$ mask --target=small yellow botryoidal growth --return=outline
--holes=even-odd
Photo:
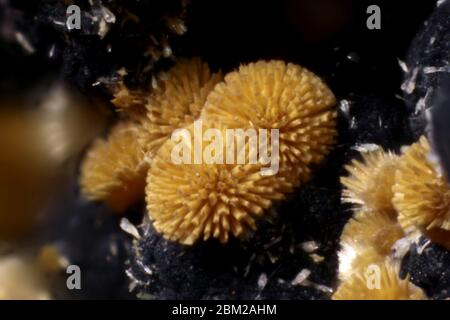
[[[231,234],[236,237],[245,235],[248,231],[256,228],[256,221],[264,217],[267,209],[272,205],[273,201],[284,199],[284,194],[291,191],[292,187],[284,176],[272,175],[265,176],[261,174],[261,164],[250,164],[247,157],[245,164],[223,164],[202,162],[198,164],[192,163],[185,163],[175,164],[173,160],[173,152],[177,143],[169,139],[161,148],[157,155],[153,160],[147,182],[146,196],[148,211],[156,229],[168,239],[177,241],[183,244],[190,245],[199,240],[218,239],[223,243],[227,242]],[[186,146],[191,158],[195,158],[194,151],[196,145],[202,146],[200,150],[202,154],[208,146],[195,139],[202,139],[194,133],[194,124],[187,128],[189,134],[186,141]],[[217,151],[216,155],[227,152],[224,144],[223,150]],[[204,124],[205,128],[219,128],[214,125]],[[224,128],[221,132],[225,136]]]
[[[436,228],[450,231],[450,187],[444,177],[438,173],[435,167],[429,160],[429,156],[431,149],[429,144],[426,138],[422,137],[419,142],[414,144],[408,148],[402,157],[399,168],[396,173],[395,184],[393,188],[394,194],[393,202],[399,214],[399,222],[405,230],[416,229],[426,232]]]
[[[82,194],[89,200],[103,201],[114,210],[121,211],[126,209],[131,205],[144,197],[145,181],[148,166],[144,160],[144,156],[138,144],[136,136],[136,124],[132,122],[120,123],[113,127],[107,139],[100,138],[96,140],[87,153],[81,165],[80,185]]]
[[[392,252],[392,248],[396,241],[404,237],[404,233],[396,219],[386,215],[373,212],[368,212],[362,211],[356,213],[354,217],[348,221],[342,233],[340,240],[341,249],[338,253],[339,261],[339,276],[340,280],[349,278],[355,271],[368,264],[384,261]]]
[[[120,83],[117,87],[114,93],[114,97],[111,101],[118,109],[118,110],[127,114],[133,117],[139,118],[145,115],[145,106],[149,97],[149,93],[144,90],[131,90],[122,83]]]
[[[349,281],[369,265],[383,263],[389,257],[396,242],[405,236],[404,232],[397,220],[396,213],[392,203],[393,194],[391,190],[395,180],[395,174],[399,161],[399,157],[389,152],[380,149],[373,151],[362,153],[362,161],[353,160],[351,164],[346,166],[349,176],[340,178],[345,188],[343,192],[343,201],[354,204],[355,214],[347,223],[343,230],[340,241],[341,249],[338,253],[339,259],[339,278],[345,283]]]
[[[393,196],[392,187],[395,182],[395,172],[399,163],[399,157],[391,153],[380,150],[362,153],[362,161],[353,160],[351,165],[344,166],[349,173],[349,176],[341,178],[341,182],[345,187],[343,194],[343,201],[349,203],[355,204],[357,208],[366,211],[372,211],[378,214],[386,214],[392,217],[396,216],[395,210],[392,201]]]
[[[217,83],[223,80],[222,73],[212,73],[209,68],[208,64],[203,62],[197,58],[186,60],[181,60],[171,69],[167,72],[160,74],[146,105],[146,115],[142,120],[142,130],[139,130],[139,142],[142,148],[149,160],[153,158],[161,146],[171,135],[174,130],[188,126],[198,118],[208,95]]]
[[[423,300],[427,298],[424,292],[409,281],[409,276],[402,280],[399,276],[399,264],[387,258],[384,262],[378,263],[372,263],[360,268],[348,278],[341,282],[341,283],[333,295],[333,300]]]
[[[217,85],[209,95],[201,115],[203,120],[220,122],[227,128],[240,128],[245,130],[251,128],[279,129],[280,137],[280,170],[288,173],[292,183],[298,185],[306,180],[310,175],[311,165],[320,163],[329,152],[335,140],[336,132],[336,113],[333,108],[336,102],[333,94],[320,78],[304,68],[293,64],[280,61],[259,61],[255,63],[243,65],[237,71],[227,74],[224,82]]]

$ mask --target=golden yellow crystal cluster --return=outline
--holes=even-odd
[[[197,241],[215,238],[224,243],[232,236],[239,237],[256,228],[256,221],[264,216],[267,209],[276,201],[283,199],[285,194],[308,179],[312,165],[320,163],[328,153],[334,143],[336,132],[335,97],[320,78],[300,66],[280,61],[261,61],[244,65],[223,77],[221,73],[212,73],[207,64],[198,59],[180,60],[170,71],[159,74],[147,96],[144,91],[131,91],[123,87],[118,90],[113,101],[120,110],[129,115],[129,119],[114,126],[107,138],[96,141],[88,152],[81,166],[80,184],[82,192],[87,199],[104,201],[115,209],[124,210],[145,194],[149,216],[158,232],[168,239],[189,245]],[[204,128],[231,129],[279,129],[279,141],[280,167],[278,173],[271,175],[261,175],[261,164],[246,163],[230,164],[181,164],[172,162],[171,154],[175,144],[170,135],[177,129],[184,128],[191,132],[196,119],[201,119]],[[193,144],[197,138],[194,133],[190,138]]]
[[[426,138],[422,137],[418,142],[406,148],[402,155],[395,155],[380,149],[362,154],[362,162],[354,160],[347,168],[349,176],[340,178],[345,188],[343,192],[343,200],[354,205],[355,214],[345,227],[341,236],[341,250],[339,254],[339,276],[341,283],[334,295],[335,299],[409,299],[426,298],[423,293],[406,279],[400,279],[398,262],[393,259],[393,250],[396,242],[406,237],[414,239],[421,235],[448,248],[450,243],[450,186],[440,172],[438,164],[433,161],[430,145]],[[372,266],[377,266],[382,278],[389,279],[389,284],[382,282],[382,290],[373,290],[367,287],[367,271]]]

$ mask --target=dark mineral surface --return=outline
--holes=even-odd
[[[402,85],[402,89],[406,104],[411,114],[410,124],[415,137],[416,138],[422,134],[426,127],[426,111],[432,107],[433,103],[433,99],[439,86],[441,86],[443,81],[448,80],[450,72],[450,60],[449,56],[450,46],[450,1],[441,1],[436,9],[427,21],[423,25],[420,31],[414,39],[408,52],[405,62],[406,74]]]
[[[69,290],[66,285],[67,274],[63,271],[59,274],[54,282],[55,289],[54,297],[58,299],[129,299],[133,298],[128,289],[128,280],[124,272],[124,263],[131,250],[131,242],[124,232],[119,227],[121,217],[115,217],[103,205],[82,202],[74,191],[74,184],[69,183],[60,199],[48,209],[48,218],[41,222],[40,228],[42,228],[41,235],[36,239],[36,243],[54,246],[69,264],[78,266],[81,271],[81,290]]]
[[[18,44],[12,49],[20,54],[33,55],[36,62],[42,62],[63,74],[65,78],[85,91],[93,86],[108,87],[125,76],[117,73],[122,68],[128,70],[124,80],[131,85],[142,85],[150,81],[154,69],[170,62],[176,52],[175,38],[183,35],[186,31],[184,20],[188,2],[183,0],[155,1],[128,1],[104,0],[67,2],[54,0],[36,2],[32,4],[28,1],[13,1],[3,0],[0,4],[6,17],[0,21],[3,39]],[[81,24],[79,29],[67,28],[67,9],[69,4],[75,4],[80,8]]]
[[[448,268],[450,261],[450,252],[443,247],[429,242],[429,240],[422,238],[419,243],[412,246],[409,253],[404,259],[402,273],[405,274],[409,274],[413,283],[425,290],[429,297],[436,299],[448,299],[450,296],[450,273]]]

